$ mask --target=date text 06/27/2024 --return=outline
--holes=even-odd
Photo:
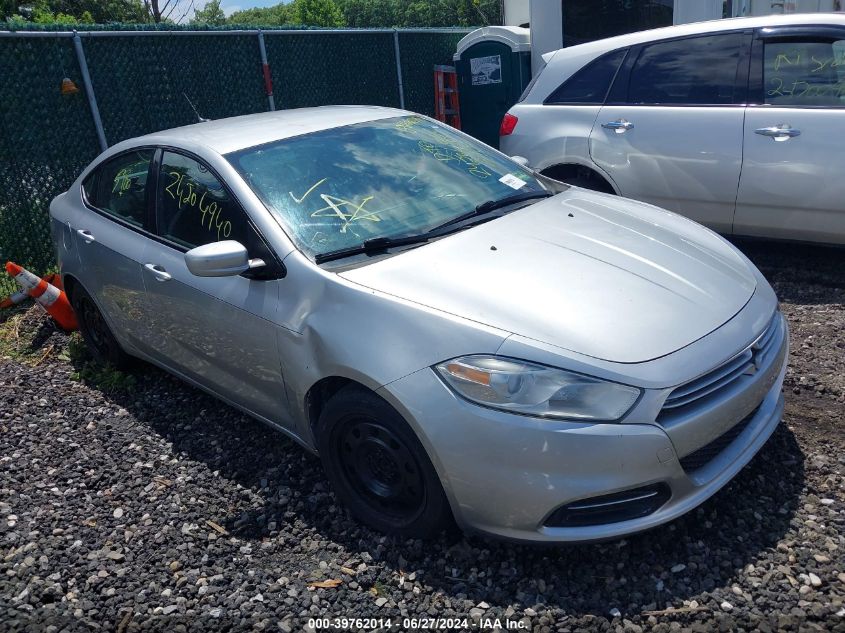
[[[526,617],[520,620],[506,619],[495,617],[468,618],[470,617],[434,618],[417,617],[390,618],[340,617],[309,618],[306,629],[315,630],[390,630],[395,627],[402,631],[457,631],[470,630],[474,631],[513,630],[526,630],[531,627]]]

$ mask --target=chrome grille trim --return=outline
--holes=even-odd
[[[658,423],[663,416],[671,414],[674,410],[691,405],[697,401],[725,388],[744,375],[752,374],[761,366],[773,347],[780,322],[780,314],[778,310],[772,318],[766,328],[754,342],[734,357],[704,375],[692,380],[677,387],[671,392],[664,403],[658,418]]]

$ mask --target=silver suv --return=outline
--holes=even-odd
[[[845,137],[845,14],[815,14],[721,20],[639,32],[563,49],[545,56],[547,64],[502,122],[500,145],[505,154],[522,156],[544,174],[579,186],[638,199],[681,213],[722,233],[845,244],[845,181],[841,173],[842,142]]]

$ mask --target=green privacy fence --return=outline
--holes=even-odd
[[[401,107],[430,115],[434,114],[433,65],[448,63],[466,29],[397,30],[215,29],[123,29],[110,25],[107,30],[92,28],[84,31],[34,30],[0,33],[0,260],[11,259],[41,274],[55,262],[49,233],[48,206],[54,195],[61,194],[103,147],[131,137],[196,121],[191,102],[203,117],[218,118],[262,111],[331,104],[368,104]],[[62,79],[69,78],[79,91],[63,95]],[[14,288],[9,279],[0,275],[0,296]],[[273,87],[269,97],[264,69]]]

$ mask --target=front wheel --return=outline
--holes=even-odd
[[[325,406],[318,421],[317,438],[318,447],[327,476],[341,500],[360,521],[379,531],[404,537],[419,538],[433,537],[453,524],[450,509],[438,477],[421,443],[407,423],[387,402],[363,388],[346,387],[333,396]]]

